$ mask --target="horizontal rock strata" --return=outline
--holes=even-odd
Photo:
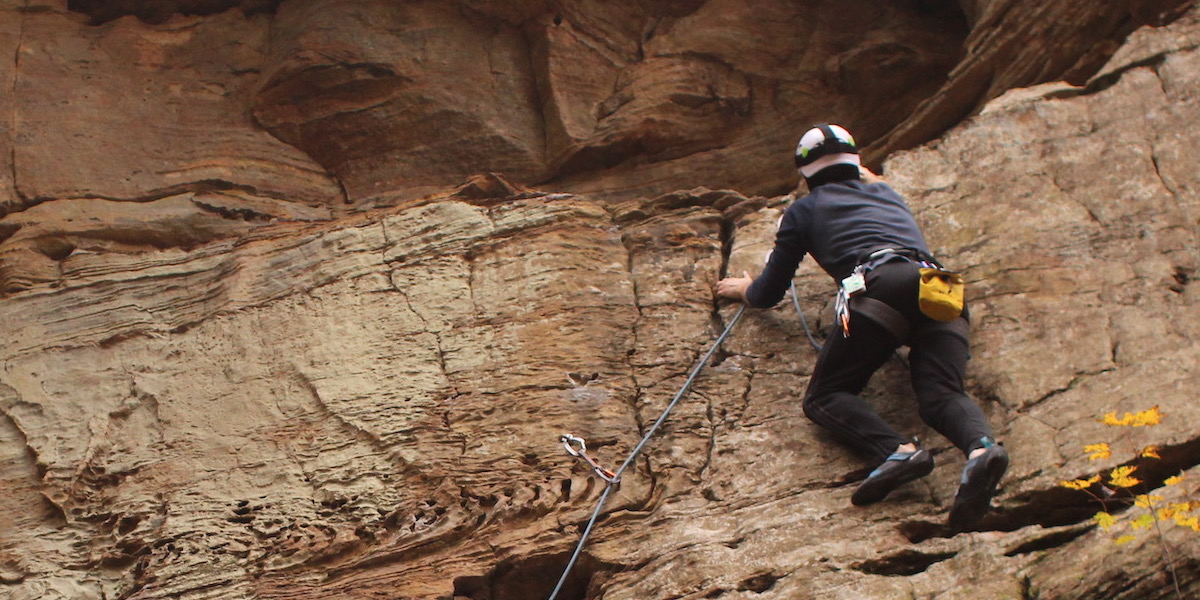
[[[737,309],[714,301],[711,287],[722,275],[760,269],[794,174],[777,160],[809,100],[840,86],[869,88],[878,65],[895,59],[897,72],[954,65],[950,32],[898,43],[914,23],[952,19],[941,4],[899,4],[868,13],[869,43],[837,48],[839,21],[826,14],[812,38],[835,63],[812,64],[784,40],[809,13],[780,20],[724,1],[584,4],[393,3],[298,0],[254,9],[249,2],[173,3],[169,16],[140,14],[138,2],[114,3],[115,20],[91,3],[0,3],[0,77],[18,93],[0,96],[0,201],[0,596],[23,599],[373,598],[527,600],[548,597],[606,485],[558,439],[578,434],[598,464],[616,469],[657,419]],[[866,390],[883,414],[934,452],[936,471],[874,507],[853,508],[847,499],[868,466],[808,423],[798,403],[816,356],[792,304],[748,312],[612,494],[561,598],[1052,598],[1129,600],[1200,595],[1196,532],[1164,522],[1162,538],[1128,525],[1143,509],[1119,494],[1103,504],[1057,483],[1132,466],[1161,503],[1196,499],[1200,441],[1196,433],[1198,207],[1195,143],[1199,13],[1145,2],[1104,20],[1120,31],[1149,14],[1179,16],[1169,25],[1139,29],[1094,76],[1005,92],[931,143],[888,157],[886,175],[908,198],[939,256],[968,274],[974,333],[969,386],[1014,456],[1011,470],[981,530],[954,535],[944,525],[963,459],[916,418],[902,360],[890,361]],[[807,264],[796,277],[798,305],[814,330],[828,325],[831,282]],[[971,57],[989,43],[982,32],[1017,15],[1018,3],[962,2]],[[892,113],[866,118],[879,99],[840,114],[880,137],[909,115],[932,86],[902,97]],[[1113,429],[1097,419],[1158,406],[1165,418],[1157,427]],[[802,64],[841,78],[772,86],[772,71]],[[462,82],[442,88],[450,73],[468,73],[484,92],[523,102],[483,102]],[[1123,519],[1113,532],[1098,528],[1091,517],[1104,508]],[[453,114],[399,122],[424,102]],[[1083,446],[1112,441],[1114,454],[1091,461]],[[770,129],[781,149],[745,142]],[[783,120],[758,119],[764,102]],[[744,171],[732,154],[761,163]],[[1160,458],[1134,458],[1152,444]]]

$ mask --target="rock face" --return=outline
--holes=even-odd
[[[1091,518],[1102,507],[1127,516],[1143,510],[1116,496],[1106,506],[1056,484],[1131,464],[1160,502],[1196,499],[1200,444],[1193,390],[1199,364],[1200,181],[1191,133],[1200,121],[1200,11],[1174,2],[1045,2],[745,3],[703,0],[554,3],[327,1],[0,3],[0,77],[13,92],[0,98],[0,299],[0,597],[23,599],[373,598],[531,600],[549,596],[606,484],[559,444],[560,433],[580,435],[601,465],[616,469],[663,412],[737,308],[713,303],[712,286],[724,273],[758,270],[795,175],[785,159],[799,129],[826,117],[851,127],[909,200],[938,254],[968,273],[974,332],[970,387],[1014,457],[995,509],[976,532],[954,534],[943,526],[962,458],[914,417],[901,359],[885,368],[867,390],[883,413],[932,448],[939,467],[877,507],[851,508],[848,496],[869,465],[830,441],[805,419],[798,403],[815,355],[791,306],[748,312],[609,497],[595,531],[559,598],[942,598],[1188,598],[1200,594],[1200,537],[1168,522],[1120,547]],[[799,304],[814,327],[828,323],[829,281],[808,266],[796,278]],[[1166,416],[1157,427],[1114,430],[1096,418],[1158,406]],[[1113,441],[1113,456],[1089,460],[1084,444]],[[1157,445],[1159,459],[1132,459],[1146,445]]]

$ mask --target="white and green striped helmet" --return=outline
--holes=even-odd
[[[805,178],[809,178],[828,167],[840,164],[861,165],[855,140],[847,130],[837,125],[827,124],[820,124],[807,131],[800,140],[795,150],[795,164]]]

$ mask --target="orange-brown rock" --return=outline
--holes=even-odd
[[[1147,0],[1105,4],[1065,2],[1046,3],[1029,0],[963,0],[964,10],[971,23],[971,34],[964,43],[963,55],[941,88],[918,107],[911,116],[869,147],[866,154],[874,160],[928,141],[981,108],[984,103],[1011,89],[1060,80],[1080,85],[1087,81],[1120,44],[1119,40],[1141,25],[1160,25],[1171,20],[1193,3],[1174,0]]]
[[[180,19],[152,28],[128,17],[94,28],[73,15],[50,11],[20,11],[12,7],[3,19],[14,29],[10,49],[16,63],[9,79],[13,149],[6,161],[15,184],[15,198],[4,198],[7,210],[58,199],[100,198],[134,202],[177,195],[202,186],[289,202],[328,204],[342,201],[341,187],[306,155],[261,130],[249,116],[247,106],[259,79],[269,24],[265,16],[248,18],[232,11],[204,19]]]
[[[775,3],[750,8],[722,0],[555,2],[221,1],[1,2],[0,82],[0,204],[0,597],[17,599],[372,599],[536,600],[548,596],[606,485],[559,443],[561,433],[580,435],[601,465],[616,469],[666,408],[736,309],[713,301],[712,284],[726,273],[758,270],[795,177],[787,157],[797,131],[816,119],[838,119],[872,142],[891,182],[908,197],[938,254],[968,273],[975,335],[969,385],[1013,455],[1013,468],[980,531],[955,534],[943,526],[963,459],[914,415],[902,358],[886,366],[866,392],[884,414],[935,452],[936,471],[868,509],[849,506],[853,485],[871,467],[816,431],[798,405],[815,355],[791,304],[747,313],[612,492],[560,600],[675,598],[1182,599],[1200,594],[1197,533],[1164,519],[1160,536],[1129,524],[1143,510],[1119,494],[1103,504],[1057,483],[1136,465],[1149,503],[1196,501],[1200,448],[1194,392],[1200,331],[1195,274],[1200,268],[1197,157],[1200,11],[1173,12],[1176,3],[995,2]],[[808,264],[796,277],[798,302],[813,327],[826,326],[831,283]],[[1158,406],[1165,418],[1157,426],[1115,430],[1097,419]],[[1092,515],[1105,508],[1123,519],[1112,532],[1097,527]],[[1083,445],[1113,441],[1113,455],[1090,460]],[[1152,444],[1159,458],[1133,457]]]

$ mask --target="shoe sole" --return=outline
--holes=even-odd
[[[988,510],[999,483],[1008,468],[1009,460],[1007,453],[997,453],[986,457],[979,477],[984,477],[983,487],[976,493],[959,501],[959,496],[963,490],[973,487],[970,480],[960,486],[959,490],[949,516],[949,526],[956,531],[965,531],[977,525]]]
[[[934,467],[933,461],[926,461],[923,467],[917,470],[906,472],[897,479],[891,479],[884,477],[866,481],[857,488],[851,498],[851,503],[856,506],[864,506],[882,501],[895,489],[905,484],[930,474]]]

